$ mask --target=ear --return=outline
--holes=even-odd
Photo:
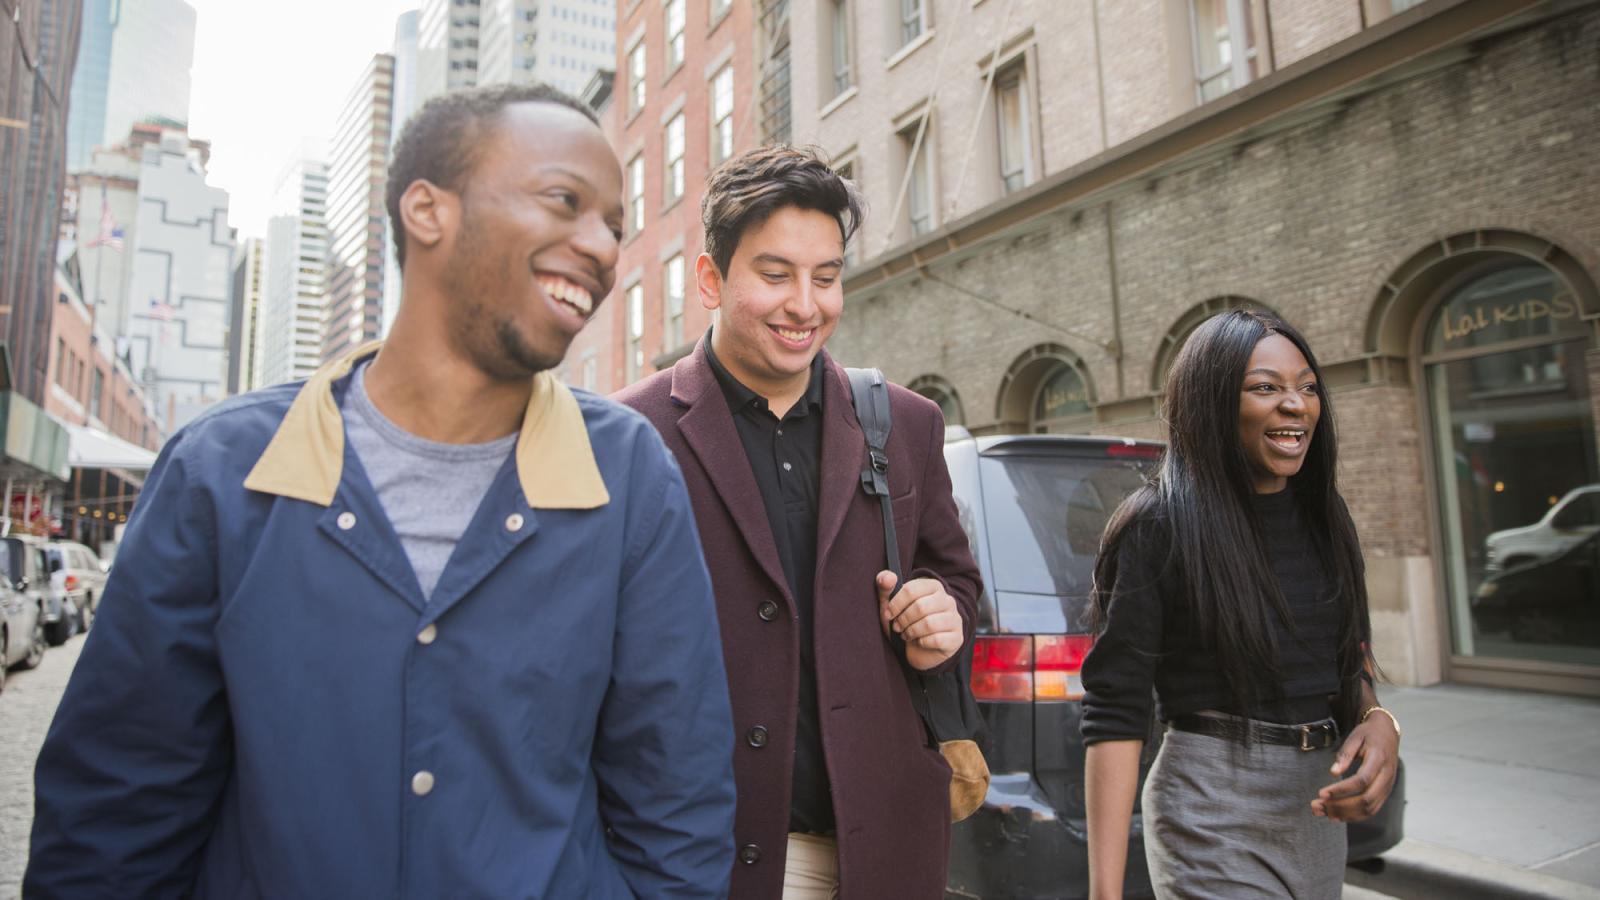
[[[723,278],[712,258],[706,253],[701,253],[696,259],[696,277],[697,289],[703,308],[714,311],[720,308],[722,301]]]
[[[447,238],[459,221],[460,215],[459,199],[453,193],[423,179],[418,179],[410,184],[400,197],[399,208],[409,256],[419,248],[434,248]]]

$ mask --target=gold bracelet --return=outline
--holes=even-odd
[[[1376,705],[1368,708],[1361,718],[1361,722],[1365,723],[1372,713],[1379,712],[1391,719],[1398,740],[1402,733],[1397,719],[1393,713],[1380,705]]]

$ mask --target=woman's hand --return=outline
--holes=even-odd
[[[1362,764],[1353,775],[1321,789],[1311,804],[1313,813],[1340,822],[1360,821],[1376,814],[1388,799],[1397,777],[1399,735],[1395,723],[1386,715],[1372,715],[1354,729],[1341,746],[1331,770],[1335,776],[1347,770],[1358,756]]]

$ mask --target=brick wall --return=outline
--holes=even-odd
[[[1154,362],[1164,338],[1185,311],[1213,297],[1240,296],[1266,303],[1302,329],[1325,364],[1363,357],[1365,327],[1381,288],[1402,262],[1445,237],[1478,228],[1504,228],[1545,236],[1589,266],[1589,278],[1600,281],[1593,263],[1600,245],[1600,182],[1594,178],[1600,110],[1593,97],[1600,75],[1600,12],[1589,9],[1483,41],[1466,59],[1349,100],[1323,116],[1182,172],[1139,185],[1110,202],[1110,231],[1105,204],[1050,214],[1032,235],[989,245],[961,263],[934,262],[919,278],[848,298],[846,314],[829,348],[843,361],[881,366],[898,382],[933,373],[955,386],[972,426],[994,425],[999,387],[1014,359],[1036,344],[1061,343],[1080,357],[1099,403],[1149,396]],[[1339,393],[1344,485],[1370,555],[1408,557],[1430,553],[1420,407],[1412,387],[1383,382]],[[1095,431],[1159,437],[1160,424],[1149,418],[1095,425]],[[1112,349],[1114,299],[1121,312],[1121,358]],[[1116,281],[1113,295],[1109,238],[1114,238]]]

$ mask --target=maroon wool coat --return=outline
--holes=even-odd
[[[867,454],[844,369],[825,357],[814,632],[819,715],[836,819],[841,900],[941,899],[945,887],[949,841],[949,767],[927,741],[897,658],[879,625],[875,574],[886,567],[881,505],[859,485]],[[687,485],[715,591],[734,715],[737,856],[730,895],[737,900],[780,899],[786,851],[798,696],[799,630],[795,609],[757,485],[725,398],[706,357],[703,339],[690,356],[614,396],[651,419],[678,460]],[[904,577],[938,577],[958,603],[970,641],[981,581],[953,501],[943,450],[943,419],[935,403],[898,386],[891,386],[890,486]],[[781,613],[767,622],[757,612],[763,601],[777,602]],[[767,741],[750,738],[757,725],[767,729]]]

